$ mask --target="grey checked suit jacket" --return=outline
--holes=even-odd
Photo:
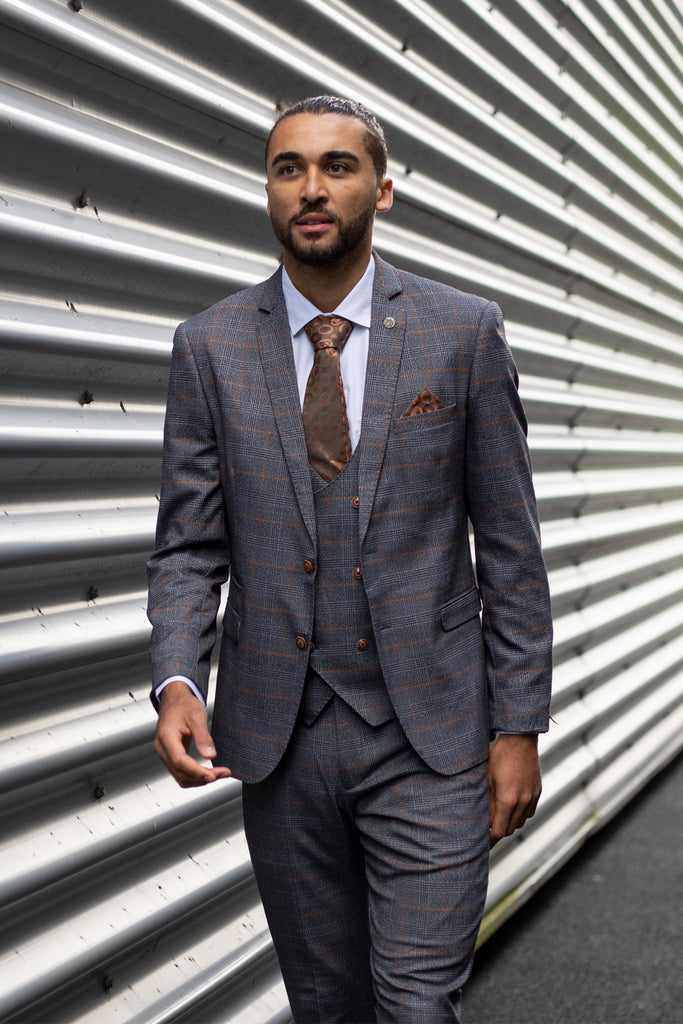
[[[399,719],[413,747],[435,771],[448,774],[462,771],[486,756],[491,731],[536,732],[547,730],[550,683],[551,618],[516,372],[496,304],[395,269],[377,257],[359,462],[358,517],[362,571],[383,675]],[[267,281],[228,298],[179,327],[175,337],[166,421],[162,488],[156,550],[149,563],[153,685],[175,673],[190,677],[206,693],[221,585],[230,575],[212,727],[219,762],[244,781],[259,781],[277,765],[290,737],[302,693],[314,623],[314,578],[303,564],[316,559],[314,502],[280,270]],[[441,400],[443,409],[414,416],[403,415],[424,387]],[[468,517],[475,529],[476,581],[468,537]]]

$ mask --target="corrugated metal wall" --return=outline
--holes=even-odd
[[[14,1021],[285,1022],[289,1014],[241,836],[238,783],[183,794],[152,755],[143,566],[153,536],[165,386],[172,328],[178,320],[272,271],[278,257],[264,209],[262,144],[277,102],[324,90],[353,95],[375,110],[389,129],[397,204],[375,233],[380,252],[402,266],[500,301],[522,376],[556,617],[556,725],[543,745],[546,796],[531,828],[495,851],[485,935],[680,748],[683,720],[683,335],[682,83],[683,10],[677,0],[372,0],[250,0],[0,0],[0,258],[1,462],[0,575],[0,805],[2,816],[0,1018]]]

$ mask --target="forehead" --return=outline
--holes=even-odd
[[[302,154],[306,159],[314,160],[323,154],[336,150],[346,150],[352,152],[362,161],[370,158],[365,143],[366,130],[362,121],[350,116],[332,113],[319,114],[303,113],[284,118],[273,131],[268,152],[268,164],[281,152],[294,152]]]

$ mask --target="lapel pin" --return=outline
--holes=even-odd
[[[388,329],[392,328],[396,326],[396,321],[392,316],[387,316],[383,322],[384,327]]]

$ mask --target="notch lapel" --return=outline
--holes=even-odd
[[[281,268],[266,284],[272,286],[264,291],[264,298],[260,306],[261,312],[258,328],[258,342],[262,365],[284,455],[303,519],[312,541],[316,543],[315,513],[311,477],[301,411],[288,317],[281,285]]]
[[[394,406],[394,396],[405,337],[405,304],[400,298],[403,288],[399,275],[392,266],[375,256],[376,264],[373,292],[371,325],[364,397],[359,470],[359,537],[361,546],[366,535],[376,491]]]

